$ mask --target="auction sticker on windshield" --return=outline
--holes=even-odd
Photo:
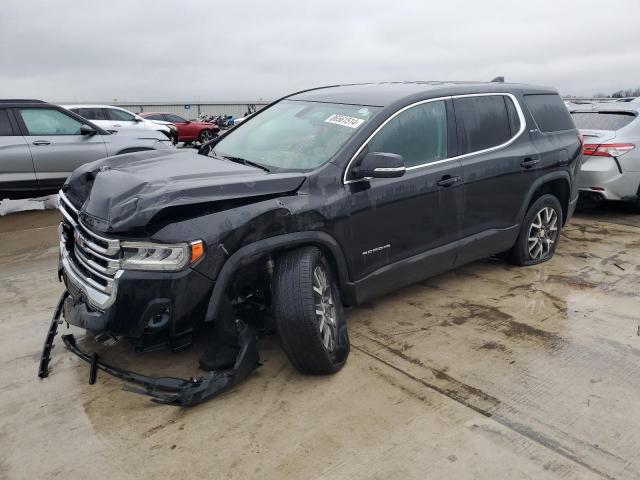
[[[342,115],[337,114],[333,114],[325,120],[325,123],[330,123],[339,125],[355,129],[365,122],[365,120],[353,117]]]

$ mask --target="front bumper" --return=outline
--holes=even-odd
[[[70,324],[95,332],[103,332],[116,336],[122,336],[134,339],[143,337],[147,334],[160,335],[171,339],[187,335],[204,316],[214,283],[210,278],[190,268],[175,272],[121,270],[119,264],[120,240],[100,235],[87,228],[79,219],[78,211],[61,191],[60,196],[60,210],[65,220],[60,225],[60,252],[59,275],[66,285],[69,297],[63,304],[64,317]]]
[[[261,364],[256,344],[257,337],[254,331],[246,324],[238,322],[238,330],[239,350],[232,368],[222,371],[213,371],[204,376],[185,379],[170,377],[153,377],[111,366],[101,361],[95,352],[90,354],[81,350],[77,345],[73,334],[62,335],[62,339],[68,350],[90,364],[89,383],[95,384],[98,370],[102,370],[114,376],[138,386],[123,385],[123,389],[151,397],[154,402],[178,406],[190,406],[210,399],[226,391],[244,379]],[[48,378],[50,357],[54,339],[61,321],[62,305],[69,300],[69,292],[65,291],[61,296],[51,320],[41,355],[38,374],[40,378]]]
[[[579,189],[581,193],[600,194],[605,200],[632,201],[637,200],[640,183],[640,172],[621,172],[621,168],[615,158],[609,157],[597,157],[586,157],[582,165],[579,177]]]
[[[199,321],[203,320],[213,287],[213,281],[191,269],[170,273],[131,271],[121,271],[114,280],[114,288],[110,297],[92,287],[85,277],[81,276],[70,257],[63,255],[61,259],[60,274],[70,294],[63,307],[65,320],[72,325],[95,332],[105,332],[114,336],[123,336],[129,338],[140,338],[148,334],[162,334],[169,337],[180,337],[189,333]]]

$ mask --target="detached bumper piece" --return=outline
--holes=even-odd
[[[44,344],[39,365],[38,378],[45,378],[48,376],[49,372],[50,353],[54,346],[53,341],[57,333],[58,326],[61,322],[60,318],[64,302],[69,294],[66,290],[60,298],[53,315]]]
[[[83,360],[90,364],[89,384],[95,383],[99,369],[136,386],[124,385],[123,390],[149,396],[153,402],[178,406],[191,406],[208,400],[228,390],[243,380],[260,365],[255,333],[245,324],[241,324],[239,334],[240,349],[232,369],[211,372],[204,376],[185,379],[170,377],[153,377],[125,370],[106,364],[99,359],[97,354],[84,352],[77,346],[75,338],[72,334],[63,335],[62,339],[67,349]],[[59,301],[50,326],[43,350],[40,364],[39,377],[43,378],[48,375],[48,365],[53,342],[60,319],[63,303],[69,292],[65,292]]]

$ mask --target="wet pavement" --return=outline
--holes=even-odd
[[[348,311],[353,350],[345,368],[333,377],[304,377],[291,368],[274,337],[259,342],[264,365],[243,383],[217,399],[188,410],[152,404],[148,399],[121,390],[121,382],[100,373],[96,385],[87,385],[88,366],[64,350],[58,337],[48,379],[37,380],[37,363],[51,311],[62,289],[56,278],[56,211],[23,212],[0,217],[0,479],[74,478],[291,478],[448,478],[571,479],[640,477],[640,300],[638,296],[640,269],[640,216],[624,208],[606,206],[580,212],[565,230],[555,259],[537,267],[515,268],[497,260],[485,260],[428,280]],[[109,350],[83,339],[85,347],[100,349],[107,360],[153,373],[194,374],[196,351],[173,355],[160,352],[136,358],[123,343]]]

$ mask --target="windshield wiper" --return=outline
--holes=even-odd
[[[247,166],[250,166],[261,169],[267,172],[270,172],[270,169],[261,164],[239,157],[234,156],[230,156],[219,154],[212,150],[210,153],[219,158],[222,158],[233,162],[243,164]]]

